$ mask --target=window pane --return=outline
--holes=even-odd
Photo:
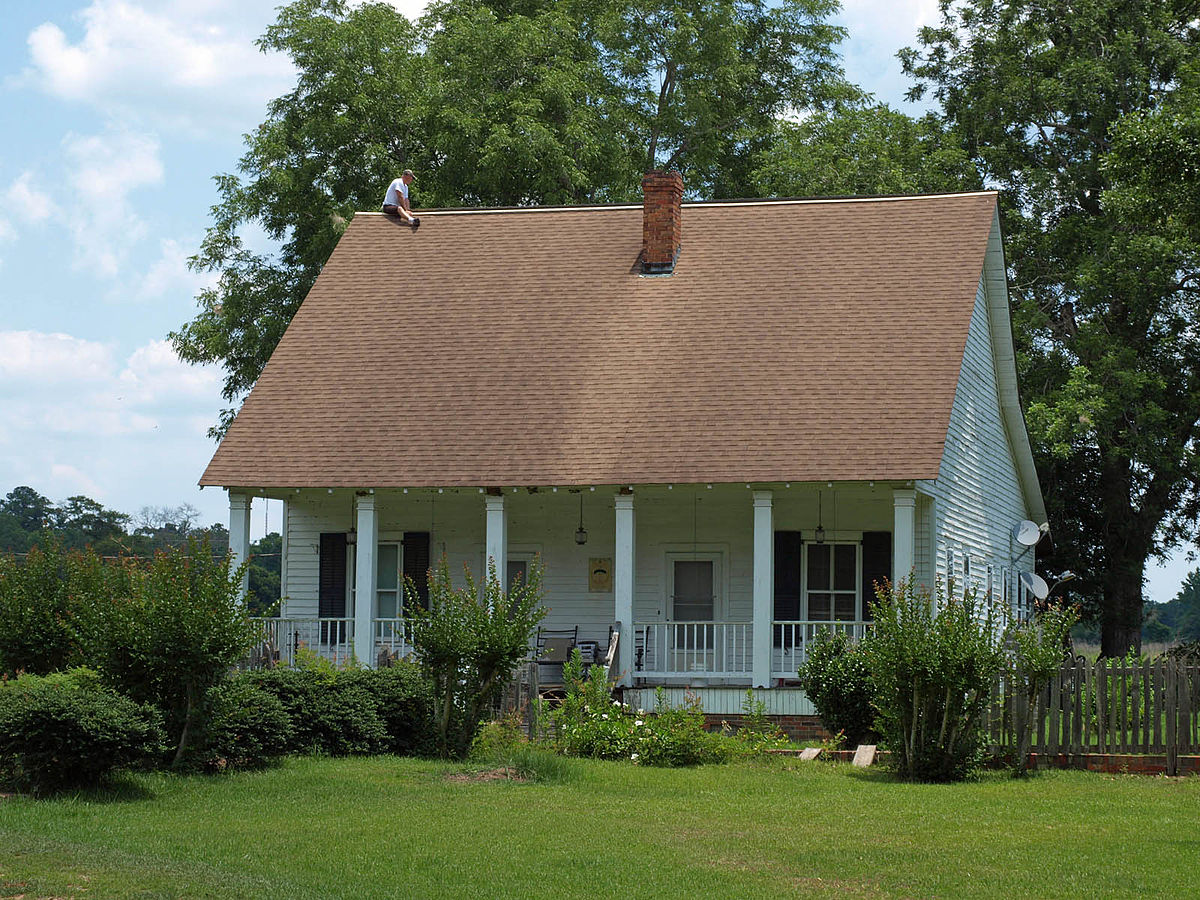
[[[683,561],[674,562],[674,592],[673,615],[675,619],[685,621],[709,621],[713,619],[714,611],[713,568],[713,560],[697,560]]]
[[[856,575],[857,547],[853,545],[842,544],[834,547],[834,580],[833,589],[840,591],[853,591],[856,587]]]
[[[376,618],[396,618],[398,615],[398,595],[396,590],[389,591],[380,591],[376,594],[378,595]]]
[[[834,616],[837,620],[844,621],[852,621],[856,619],[856,595],[852,593],[840,593],[834,595]]]
[[[827,590],[830,586],[830,545],[824,544],[809,544],[808,549],[808,590]]]
[[[507,569],[506,582],[504,586],[506,592],[510,590],[515,580],[519,577],[522,585],[527,584],[528,565],[526,560],[515,560],[509,559],[507,565]]]
[[[829,620],[831,617],[831,595],[827,593],[809,593],[809,619],[814,620]]]
[[[395,544],[380,544],[377,549],[377,588],[381,591],[395,591],[398,587],[399,553],[399,546]]]

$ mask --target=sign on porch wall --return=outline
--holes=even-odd
[[[589,592],[612,592],[612,557],[603,558],[589,558]]]

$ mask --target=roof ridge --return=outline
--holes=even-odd
[[[759,205],[768,206],[900,202],[929,200],[962,199],[974,197],[997,197],[999,192],[993,189],[967,192],[947,192],[934,194],[860,196],[796,198],[749,198],[683,202],[683,207],[708,208],[738,207]],[[543,213],[633,210],[642,210],[642,203],[607,203],[558,206],[502,207],[470,207],[424,208],[419,210],[420,215],[482,215],[506,213]],[[356,211],[355,216],[388,216],[377,210]]]

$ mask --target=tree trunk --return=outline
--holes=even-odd
[[[1137,652],[1141,651],[1141,630],[1143,611],[1143,576],[1145,555],[1136,551],[1127,552],[1116,558],[1109,557],[1102,601],[1101,624],[1101,656],[1108,658],[1125,656],[1131,649]]]
[[[1145,562],[1152,546],[1153,526],[1148,529],[1141,523],[1149,521],[1157,525],[1158,517],[1137,513],[1133,504],[1133,483],[1130,462],[1117,452],[1104,454],[1101,500],[1104,526],[1103,544],[1104,552],[1103,594],[1101,601],[1101,657],[1124,657],[1131,649],[1140,652],[1143,605],[1143,583]]]

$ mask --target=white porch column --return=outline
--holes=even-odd
[[[752,679],[754,687],[769,687],[771,683],[772,626],[773,614],[773,552],[774,546],[772,496],[771,491],[754,491],[753,496],[753,564],[752,642]]]
[[[378,528],[375,498],[372,494],[362,494],[357,497],[356,507],[357,511],[355,565],[354,638],[354,654],[360,664],[372,668],[376,665],[375,652],[374,616],[377,585],[377,565],[376,561]]]
[[[620,494],[614,498],[615,514],[614,606],[615,619],[620,628],[617,662],[619,677],[618,683],[622,686],[632,686],[635,637],[633,623],[634,590],[635,582],[635,526],[634,499],[631,494]]]
[[[229,496],[230,513],[229,524],[229,549],[232,556],[232,564],[235,569],[248,561],[250,554],[250,530],[252,498],[248,495],[230,491]],[[249,591],[249,572],[248,567],[242,574],[239,599],[244,603]]]
[[[898,489],[893,491],[894,520],[893,535],[893,562],[892,581],[895,585],[902,579],[911,576],[915,561],[915,490]]]
[[[488,495],[485,499],[486,507],[485,568],[489,563],[494,562],[497,576],[503,589],[507,590],[506,580],[507,566],[507,527],[504,495]],[[485,571],[482,578],[486,580],[487,572]]]

